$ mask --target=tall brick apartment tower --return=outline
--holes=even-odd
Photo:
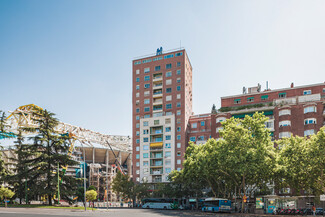
[[[187,135],[186,135],[189,118],[192,113],[192,67],[185,49],[178,49],[164,53],[161,47],[155,54],[133,60],[132,65],[132,75],[133,79],[132,94],[133,134],[133,176],[136,181],[141,182],[146,181],[150,183],[166,182],[168,174],[175,169],[180,170],[187,144]]]

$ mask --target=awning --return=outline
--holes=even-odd
[[[254,99],[254,97],[248,97],[247,99],[249,100],[250,99]]]
[[[157,142],[156,143],[152,143],[151,142],[150,147],[162,147],[163,146],[163,142]]]
[[[251,112],[253,113],[249,113],[237,114],[233,115],[234,118],[243,118],[247,115],[250,116],[254,116],[252,115],[256,112]],[[264,112],[265,117],[266,116],[269,115],[273,115],[273,110],[268,110],[270,111],[262,111],[258,113]]]
[[[264,95],[260,97],[262,98],[260,99],[268,99],[268,95]]]
[[[241,101],[241,99],[234,99],[234,101]]]

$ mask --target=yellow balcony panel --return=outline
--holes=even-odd
[[[150,147],[162,147],[163,146],[163,142],[153,142],[155,143],[150,143]]]

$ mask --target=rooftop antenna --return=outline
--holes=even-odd
[[[268,87],[268,81],[266,81],[266,90],[270,89]]]

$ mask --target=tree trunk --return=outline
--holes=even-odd
[[[7,208],[7,200],[5,196],[5,208]]]
[[[243,194],[244,194],[242,198],[242,207],[241,212],[244,213],[244,208],[245,206],[244,199],[243,199],[246,193],[245,182],[245,175],[244,173],[242,180],[242,184],[243,184],[242,188],[243,190]]]

